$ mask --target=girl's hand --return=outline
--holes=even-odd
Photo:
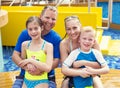
[[[39,69],[35,66],[34,65],[29,63],[28,65],[27,63],[28,71],[31,75],[40,75],[44,73],[43,71],[39,71],[41,70]]]
[[[28,64],[29,63],[31,63],[32,59],[25,59],[19,62],[21,63],[17,64],[22,68]]]

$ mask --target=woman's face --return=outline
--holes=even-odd
[[[81,26],[81,25],[77,19],[72,19],[68,21],[66,21],[66,32],[69,38],[73,40],[79,39],[78,38],[80,34]]]

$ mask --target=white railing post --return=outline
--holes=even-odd
[[[97,8],[97,0],[95,0],[95,5]]]
[[[88,0],[88,12],[90,13],[91,2],[90,1],[92,0]]]
[[[2,3],[1,5],[1,0],[0,1],[0,10],[1,12],[1,7]]]
[[[108,27],[110,27],[110,23],[112,22],[112,10],[113,0],[109,0],[108,5]]]

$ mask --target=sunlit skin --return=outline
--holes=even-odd
[[[66,24],[66,30],[67,34],[71,40],[76,40],[80,34],[80,26],[78,22],[77,21],[79,20],[69,20],[71,21],[67,21]]]
[[[66,58],[67,58],[71,51],[70,46],[70,40],[72,43],[72,50],[73,50],[79,47],[80,45],[80,43],[78,42],[81,29],[82,29],[82,26],[78,18],[73,18],[71,19],[67,18],[70,19],[66,21],[65,19],[65,27],[67,35],[67,38],[63,39],[60,44],[60,48],[61,58],[61,63],[63,63]],[[67,86],[68,83],[69,77],[68,80],[64,80],[62,83],[62,88],[68,88],[68,84]],[[95,40],[95,45],[93,47],[96,49],[100,50],[100,48],[97,42]],[[86,77],[90,75],[86,74],[85,73],[84,71],[82,75],[82,72],[81,75],[82,77]],[[98,87],[93,87],[96,88]]]
[[[58,13],[56,8],[53,6],[45,6],[41,13],[39,17],[41,20],[43,24],[43,28],[42,29],[44,30],[41,30],[41,35],[38,34],[40,33],[36,32],[37,29],[36,28],[32,28],[35,29],[31,31],[33,32],[30,32],[30,34],[34,40],[37,40],[38,37],[38,36],[41,36],[40,39],[42,37],[43,38],[45,34],[46,36],[55,25]],[[19,65],[19,62],[22,61],[21,54],[22,53],[15,50],[14,51],[12,57],[13,61],[18,65]],[[29,73],[32,75],[40,75],[45,71],[40,69],[34,69],[37,71],[33,71]],[[59,59],[54,58],[53,60],[52,69],[56,68],[58,66],[59,60]],[[20,41],[20,40],[17,42],[22,42],[24,41]],[[28,29],[30,28],[28,27],[27,27]],[[36,42],[37,43],[39,42],[36,41]],[[22,71],[21,72],[22,74]]]
[[[30,76],[33,77],[34,73],[34,72],[40,76],[43,72],[47,72],[47,73],[51,71],[53,62],[53,45],[50,43],[46,41],[46,42],[43,49],[41,49],[42,46],[45,40],[43,38],[42,40],[41,33],[43,29],[43,27],[42,23],[38,17],[31,17],[26,21],[26,25],[28,32],[28,33],[32,40],[30,41],[25,41],[22,43],[21,56],[21,57],[23,60],[19,62],[19,66],[24,69],[30,74],[33,76]],[[39,84],[37,84],[36,83],[35,88],[48,88],[48,83],[43,83]],[[38,55],[34,53],[40,53],[38,52],[42,50],[46,55],[46,57],[36,56]],[[26,83],[23,83],[23,87],[21,88],[27,88]],[[44,62],[42,62],[42,59],[47,60]],[[28,52],[27,51],[27,50],[31,52],[30,53]],[[28,80],[32,80],[30,79],[28,78]],[[34,82],[34,79],[32,78],[33,80]],[[27,55],[27,60],[26,58]],[[42,79],[37,79],[40,80]],[[29,44],[29,48],[28,46]],[[25,74],[27,74],[26,72]],[[30,54],[32,55],[29,55]],[[38,61],[39,60],[41,61]]]
[[[84,32],[80,34],[80,42],[81,50],[85,52],[88,52],[94,44],[95,42],[95,35],[94,37],[93,32]]]
[[[58,15],[56,11],[51,10],[48,8],[47,8],[44,13],[40,15],[40,19],[42,20],[43,24],[43,29],[45,30],[42,30],[42,35],[40,32],[40,36],[43,36],[49,33],[50,30],[54,27],[56,22],[57,16]],[[43,73],[43,71],[40,71],[36,69],[36,71],[32,71],[31,74],[34,75],[39,75]],[[58,59],[54,59],[53,66],[54,69],[56,67],[58,62],[59,62]],[[29,32],[28,31],[28,33],[29,33]],[[32,37],[32,36],[31,35],[31,37]],[[36,35],[36,37],[37,37],[37,36]],[[54,65],[54,63],[55,63],[55,64]]]
[[[81,28],[81,24],[79,23],[78,19],[72,19],[68,21],[67,20],[65,24],[66,32],[68,37],[62,40],[60,46],[61,51],[60,49],[61,53],[61,63],[63,63],[63,62],[67,57],[71,51],[70,48],[70,40],[72,43],[72,48],[73,50],[79,47],[78,39],[79,39],[80,32]]]
[[[44,12],[44,15],[41,15],[40,18],[42,21],[44,26],[44,30],[42,31],[42,35],[44,35],[48,33],[49,33],[49,32],[55,25],[57,17],[57,12],[55,12],[49,9],[45,9],[47,10]]]
[[[33,40],[37,40],[42,37],[39,36],[41,36],[41,32],[42,30],[38,23],[37,23],[33,21],[34,22],[30,22],[27,27],[28,32],[30,36]]]
[[[67,65],[66,67],[65,64],[66,64],[65,62],[63,63],[62,68],[62,73],[68,76],[80,76],[84,78],[89,77],[89,76],[94,74],[95,76],[94,78],[93,76],[93,81],[97,81],[97,82],[99,81],[100,83],[96,83],[96,84],[100,84],[100,86],[98,85],[92,86],[95,88],[103,88],[102,86],[102,82],[101,84],[100,79],[95,75],[98,74],[104,74],[109,72],[109,69],[107,65],[105,63],[104,67],[103,65],[101,69],[96,70],[96,68],[100,68],[99,64],[97,62],[87,61],[87,60],[73,61],[72,63],[72,57],[73,59],[72,55],[74,56],[75,52],[73,51],[74,53],[70,53],[71,56],[68,56],[67,60],[66,62],[69,60],[71,60],[70,62],[72,65],[74,67],[72,68],[70,68],[68,64]],[[90,29],[85,28],[81,29],[80,35],[78,39],[79,39],[79,46],[80,50],[84,52],[89,53],[89,52],[93,46],[96,42],[95,41],[95,31],[94,29]],[[68,85],[66,85],[68,82],[69,78],[66,79],[68,80],[63,81],[62,88],[69,88]],[[65,38],[61,44],[62,49],[61,50],[62,52],[60,53],[65,55],[61,57],[64,58],[66,57],[64,56],[68,54],[64,54],[65,48],[64,51],[62,50],[64,45],[63,46],[63,42],[65,42]],[[96,59],[98,59],[101,61],[103,60],[104,63],[104,60],[101,54],[99,52],[99,57],[101,57]],[[80,73],[80,71],[78,68],[82,66],[86,66],[86,68],[82,69]],[[70,35],[72,32],[66,32],[69,33],[69,38],[72,35]],[[72,69],[75,67],[76,69]],[[73,24],[69,25],[70,26]],[[67,29],[65,30],[67,31]]]
[[[34,21],[29,23],[28,23],[27,27],[28,33],[32,39],[32,41],[36,42],[37,43],[43,42],[41,40],[41,31],[43,30],[36,21]],[[29,63],[29,65],[28,63],[26,68],[25,68],[28,72],[32,74],[32,73],[36,72],[37,73],[38,72],[39,74],[39,71],[37,71],[36,67],[33,65]]]

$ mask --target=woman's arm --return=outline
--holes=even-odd
[[[85,67],[87,68],[86,72],[87,71],[91,73],[91,75],[98,74],[105,74],[109,72],[109,67],[106,65],[108,64],[105,65],[98,69],[96,69],[89,67]]]
[[[66,58],[67,58],[69,54],[67,50],[67,46],[65,45],[67,45],[65,41],[66,40],[62,40],[60,44],[60,52],[61,60],[60,58],[61,64],[62,64]]]
[[[101,51],[100,47],[96,39],[95,42],[93,46],[93,48],[99,50],[97,51]]]
[[[83,69],[76,69],[70,68],[66,66],[63,65],[62,68],[62,73],[67,76],[72,76],[72,77],[76,76],[80,76],[84,78],[91,76],[88,74],[90,73]]]
[[[94,69],[90,67],[86,67],[89,68],[86,70],[94,74],[104,74],[109,72],[109,68],[106,61],[105,60],[101,52],[95,49],[94,48],[93,52],[98,62],[101,66],[102,67],[98,69]]]

